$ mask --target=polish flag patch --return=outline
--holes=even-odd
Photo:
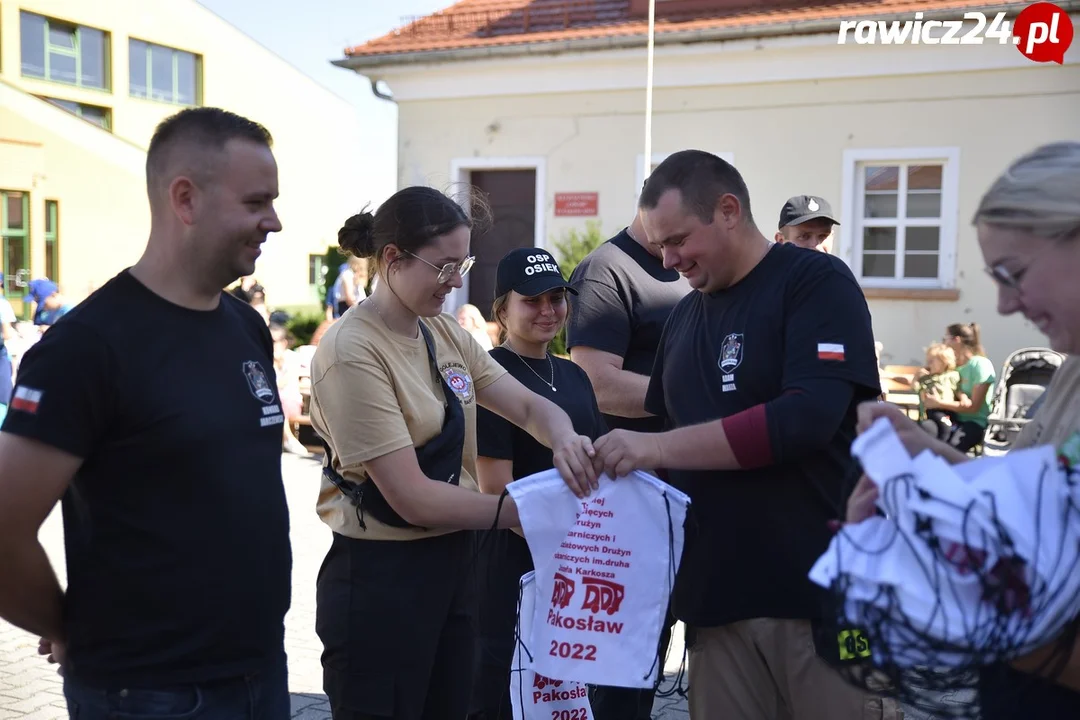
[[[41,390],[20,386],[14,392],[10,406],[10,410],[25,412],[31,414],[36,414],[43,394]]]
[[[835,361],[845,361],[845,346],[842,344],[818,343],[818,360]]]

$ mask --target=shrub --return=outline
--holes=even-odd
[[[325,314],[311,311],[291,315],[286,325],[287,330],[292,337],[296,346],[308,345],[315,331],[318,327],[325,319]]]

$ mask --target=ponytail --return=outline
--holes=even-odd
[[[973,355],[986,357],[986,352],[981,343],[981,332],[978,324],[974,322],[967,324],[960,323],[949,325],[946,330],[951,337],[956,337]]]

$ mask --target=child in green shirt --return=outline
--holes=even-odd
[[[939,439],[944,441],[948,439],[957,421],[956,413],[940,409],[926,409],[924,404],[925,396],[929,394],[948,402],[957,402],[960,398],[960,375],[956,368],[955,352],[944,343],[935,343],[926,349],[926,366],[915,374],[912,385],[920,397],[920,424],[930,433]]]

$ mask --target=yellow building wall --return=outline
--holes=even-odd
[[[268,241],[254,274],[266,288],[270,305],[309,305],[315,301],[308,283],[308,254],[321,254],[332,244],[343,221],[368,201],[358,193],[355,177],[362,167],[360,153],[361,129],[355,108],[192,0],[110,0],[104,3],[81,0],[0,0],[0,80],[26,93],[111,108],[113,134],[145,150],[156,125],[182,107],[129,96],[129,37],[194,53],[202,57],[202,105],[223,107],[264,124],[274,137],[282,193],[277,205],[284,229]],[[60,201],[61,249],[61,280],[64,291],[76,298],[137,258],[146,238],[146,203],[142,172],[111,185],[97,182],[99,159],[57,143],[59,139],[49,134],[42,140],[0,108],[0,140],[42,142],[46,151],[35,162],[45,162],[49,170],[49,192]],[[20,9],[110,32],[110,90],[104,92],[21,76],[20,40]],[[11,164],[12,174],[27,176],[25,152],[13,153],[0,141],[0,167]],[[44,270],[44,231],[34,233],[34,277]],[[43,190],[35,189],[31,198],[33,210],[42,216],[33,227],[43,229]],[[118,253],[93,253],[104,242]],[[0,182],[0,189],[17,189]]]
[[[870,300],[876,335],[885,345],[885,363],[922,362],[922,348],[941,337],[947,323],[977,321],[983,328],[985,344],[996,364],[1016,347],[1045,344],[1045,338],[1019,317],[1003,318],[996,313],[996,289],[985,273],[971,219],[981,194],[1012,159],[1044,142],[1080,138],[1080,67],[1074,64],[991,71],[706,87],[657,89],[654,96],[653,153],[667,153],[689,148],[731,153],[750,190],[752,209],[760,229],[770,238],[775,233],[780,208],[789,196],[806,193],[825,196],[840,214],[844,149],[958,146],[960,150],[959,228],[956,285],[959,301]],[[546,157],[545,213],[548,244],[570,227],[583,228],[585,219],[554,217],[555,192],[599,192],[599,218],[606,234],[613,234],[631,221],[639,188],[638,157],[644,145],[644,91],[631,90],[406,101],[400,102],[399,175],[401,184],[428,183],[442,188],[452,181],[450,170],[454,158]]]

